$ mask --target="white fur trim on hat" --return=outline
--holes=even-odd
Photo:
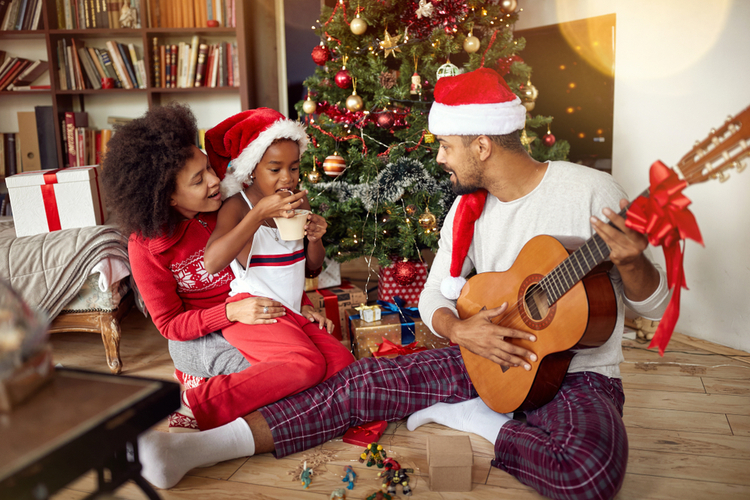
[[[450,105],[433,102],[429,115],[429,129],[432,134],[439,135],[504,135],[525,128],[526,110],[516,96],[513,101],[498,103]]]
[[[221,182],[222,200],[229,197],[243,189],[243,184],[252,184],[251,175],[267,150],[276,139],[289,139],[298,143],[300,158],[305,151],[309,142],[305,126],[298,122],[288,119],[280,119],[268,127],[231,162],[231,173],[229,168],[225,177]]]
[[[456,277],[448,276],[442,280],[440,288],[442,295],[446,298],[450,300],[457,300],[459,297],[463,288],[467,281],[466,279],[460,276]]]

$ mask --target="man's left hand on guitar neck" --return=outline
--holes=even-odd
[[[643,253],[648,246],[648,240],[646,236],[626,226],[625,218],[608,208],[604,208],[603,213],[615,227],[594,216],[590,218],[595,230],[608,246],[610,250],[610,260],[617,267],[623,282],[625,294],[630,301],[639,302],[648,298],[656,291],[660,281],[660,276],[658,271]],[[624,209],[628,204],[628,200],[624,199],[620,201],[620,208]]]

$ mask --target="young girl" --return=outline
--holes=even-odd
[[[333,324],[309,305],[303,305],[305,265],[312,270],[321,266],[326,253],[321,239],[328,225],[322,216],[309,213],[305,227],[307,246],[302,240],[286,241],[281,238],[274,222],[273,217],[293,217],[296,208],[310,209],[304,192],[295,192],[299,181],[299,159],[307,144],[307,137],[303,126],[268,108],[261,108],[234,115],[206,133],[206,148],[211,162],[220,172],[226,170],[221,193],[226,198],[218,216],[216,227],[206,246],[204,260],[206,272],[214,273],[230,265],[236,277],[231,284],[230,301],[263,296],[281,304],[264,308],[269,320],[263,324],[251,325],[235,324],[223,329],[224,338],[241,351],[252,366],[231,379],[232,391],[227,391],[224,383],[207,383],[186,392],[188,403],[202,429],[208,420],[213,425],[217,398],[236,410],[231,414],[236,417],[238,407],[255,409],[306,389],[326,379],[354,360],[352,354],[331,334]],[[245,401],[238,401],[236,386],[239,377]]]

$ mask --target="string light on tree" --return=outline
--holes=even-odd
[[[417,209],[416,205],[412,204],[410,204],[405,207],[405,211],[408,216],[412,216],[417,213]]]

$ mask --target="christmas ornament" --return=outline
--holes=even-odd
[[[405,211],[408,216],[412,216],[416,213],[417,209],[416,205],[412,204],[410,204],[405,207]]]
[[[529,137],[526,132],[525,128],[524,128],[521,135],[520,140],[522,144],[526,148],[529,153],[531,153],[531,143],[537,138],[533,137]]]
[[[330,59],[330,53],[328,49],[323,45],[319,45],[314,48],[311,55],[313,60],[317,65],[322,66]]]
[[[417,276],[418,269],[415,263],[405,259],[400,262],[396,262],[393,264],[394,268],[393,277],[398,284],[403,286],[407,286],[414,282]]]
[[[433,143],[435,142],[435,138],[434,134],[433,134],[428,131],[426,131],[424,138],[425,143]]]
[[[365,33],[368,27],[366,21],[360,18],[358,13],[356,17],[350,24],[350,28],[353,34],[357,35],[361,35]]]
[[[471,54],[476,52],[479,50],[481,43],[479,39],[473,35],[473,30],[464,40],[463,44],[463,48],[467,53]]]
[[[423,17],[428,18],[433,15],[434,7],[431,3],[426,0],[419,0],[419,6],[415,13],[417,15],[417,19],[421,19]]]
[[[346,108],[353,112],[357,112],[363,110],[364,104],[362,98],[356,94],[356,90],[355,92],[346,99]]]
[[[518,62],[523,63],[523,59],[516,55],[511,55],[511,56],[504,58],[499,59],[497,65],[497,70],[500,75],[504,77],[506,75],[510,72],[510,68],[513,62]]]
[[[394,122],[394,117],[392,113],[386,110],[386,111],[379,113],[376,120],[378,125],[382,128],[387,129],[393,126]]]
[[[346,164],[344,159],[337,152],[332,155],[328,156],[323,163],[323,169],[326,175],[332,177],[336,177],[340,175],[344,172],[346,168]]]
[[[556,143],[556,139],[554,135],[552,134],[551,133],[549,125],[547,127],[547,132],[542,138],[542,143],[547,147],[551,147]]]
[[[345,67],[338,71],[334,78],[336,85],[340,88],[345,89],[350,87],[352,83],[352,77],[348,70]]]
[[[520,97],[523,105],[529,112],[534,109],[535,105],[535,101],[538,96],[538,91],[535,86],[531,84],[529,79],[526,84],[522,84],[518,87],[521,94]]]
[[[426,230],[430,231],[436,227],[437,220],[434,214],[430,213],[429,208],[426,208],[424,213],[420,215],[418,221],[421,227]]]
[[[421,78],[417,72],[414,72],[411,78],[410,94],[417,95],[421,94],[422,85],[421,84]]]
[[[385,52],[385,56],[386,58],[393,53],[402,51],[397,45],[401,35],[391,37],[386,28],[384,36],[384,40],[380,42],[380,46]]]
[[[460,71],[458,67],[454,65],[448,60],[446,63],[439,67],[437,71],[436,76],[438,80],[443,77],[448,76],[454,76],[459,75]]]
[[[311,99],[311,97],[309,93],[308,94],[307,98],[304,102],[302,108],[305,113],[309,115],[314,114],[317,108],[317,103]]]
[[[313,158],[313,169],[312,171],[308,173],[308,179],[312,184],[316,184],[320,181],[321,177],[320,173],[317,171],[317,167],[315,158]]]
[[[500,4],[500,8],[503,13],[507,14],[511,14],[515,12],[518,6],[517,0],[501,0]]]
[[[389,90],[393,88],[397,82],[398,72],[394,70],[390,70],[384,72],[380,74],[379,78],[379,82],[382,87]]]

